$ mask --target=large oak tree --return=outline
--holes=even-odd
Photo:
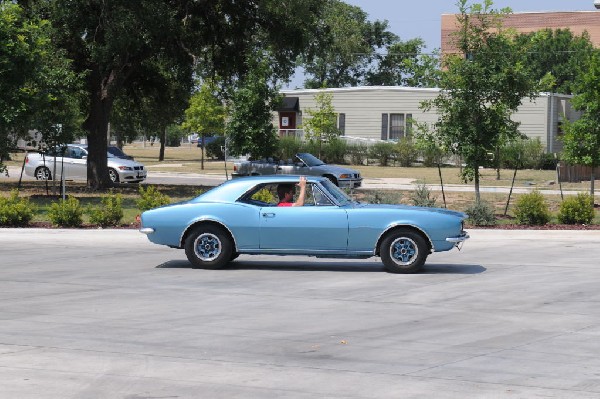
[[[193,65],[204,74],[218,75],[224,79],[245,74],[247,55],[258,47],[270,50],[275,57],[279,76],[291,75],[296,57],[307,45],[314,19],[319,16],[320,0],[166,0],[32,0],[27,2],[32,13],[43,15],[51,21],[57,32],[54,38],[57,45],[65,49],[74,63],[75,71],[84,73],[87,96],[84,125],[89,145],[88,170],[88,183],[93,190],[110,186],[106,164],[108,125],[115,100],[129,81],[137,75],[145,61],[154,58],[163,58]]]

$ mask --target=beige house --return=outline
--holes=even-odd
[[[434,110],[426,112],[420,109],[421,102],[435,98],[439,94],[439,89],[423,88],[412,88],[392,86],[369,86],[345,88],[284,90],[281,92],[285,97],[282,105],[274,115],[274,124],[278,127],[280,135],[290,135],[303,136],[302,126],[303,118],[308,117],[307,110],[316,108],[315,94],[323,90],[333,95],[333,105],[338,115],[338,127],[347,140],[367,141],[396,140],[411,133],[411,120],[432,124],[438,120],[438,113]],[[539,138],[548,153],[560,152],[562,147],[559,137],[562,133],[560,126],[563,119],[576,120],[579,114],[571,108],[570,101],[572,96],[555,94],[542,93],[533,101],[525,100],[513,117],[515,121],[520,122],[520,132],[531,138]]]

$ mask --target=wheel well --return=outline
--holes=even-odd
[[[337,185],[338,181],[336,177],[330,174],[324,174],[323,177],[327,178],[335,184]]]
[[[401,230],[407,230],[415,233],[420,235],[425,241],[430,251],[431,251],[433,246],[431,240],[425,232],[418,228],[412,225],[397,225],[390,228],[382,234],[379,238],[376,246],[376,250],[375,254],[378,255],[380,254],[381,245],[384,239],[390,234],[396,231]]]
[[[209,225],[217,227],[223,229],[232,241],[233,245],[234,251],[237,251],[237,248],[235,240],[231,232],[227,227],[220,223],[215,221],[209,220],[202,220],[194,223],[187,228],[183,234],[180,241],[180,248],[183,248],[186,240],[189,235],[196,227],[204,225]]]

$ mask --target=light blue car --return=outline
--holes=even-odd
[[[428,255],[433,252],[447,251],[460,246],[470,236],[462,229],[466,214],[450,210],[399,205],[365,204],[354,201],[328,179],[321,177],[308,177],[304,207],[277,207],[277,185],[284,183],[297,183],[300,176],[274,175],[241,178],[228,181],[191,200],[146,211],[141,216],[141,230],[153,243],[184,249],[193,268],[220,269],[242,254],[303,255],[338,258],[366,258],[379,255],[387,271],[395,273],[415,273],[422,269]]]

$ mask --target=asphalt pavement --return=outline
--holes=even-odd
[[[302,257],[242,256],[227,269],[212,271],[191,269],[182,251],[154,245],[136,230],[68,229],[0,229],[0,399],[94,398],[410,398],[600,398],[600,231],[513,231],[474,229],[462,250],[430,255],[423,274],[399,275],[385,273],[378,258],[366,260],[330,260]]]

